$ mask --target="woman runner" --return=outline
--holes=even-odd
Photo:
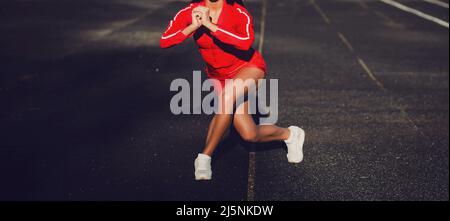
[[[160,41],[161,48],[168,48],[181,43],[187,39],[193,36],[199,48],[200,53],[207,65],[206,71],[209,78],[218,80],[219,105],[222,111],[216,114],[210,123],[203,152],[199,154],[194,164],[196,180],[211,180],[212,176],[211,163],[211,157],[232,122],[239,135],[247,142],[260,142],[283,141],[287,144],[288,150],[287,158],[290,163],[300,163],[303,159],[303,146],[305,139],[305,133],[301,128],[294,126],[283,128],[273,125],[256,125],[252,117],[249,113],[249,104],[247,100],[234,109],[234,105],[237,99],[248,94],[248,87],[238,91],[236,84],[232,81],[226,82],[227,79],[240,80],[244,81],[249,80],[257,84],[258,79],[264,79],[266,74],[266,64],[261,54],[251,47],[254,41],[253,19],[241,0],[194,0],[190,5],[179,11],[171,21]],[[244,110],[239,112],[236,110]]]

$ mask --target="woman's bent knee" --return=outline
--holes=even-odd
[[[248,132],[244,132],[240,134],[242,138],[244,141],[254,143],[259,142],[259,137],[257,131],[246,131]]]

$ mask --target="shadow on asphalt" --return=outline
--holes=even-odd
[[[110,1],[48,1],[36,3],[15,1],[0,4],[7,12],[1,14],[4,34],[0,37],[2,68],[0,87],[2,108],[0,112],[1,125],[0,162],[2,177],[0,199],[11,200],[246,200],[248,151],[252,146],[242,142],[235,130],[220,147],[214,164],[216,178],[210,182],[200,183],[193,181],[193,163],[195,156],[201,149],[210,116],[175,116],[170,113],[169,104],[173,93],[168,90],[172,80],[178,78],[191,79],[190,71],[203,69],[201,60],[192,42],[164,51],[157,46],[146,42],[156,33],[160,34],[168,20],[185,4],[178,2],[165,3],[163,7],[148,14],[148,9]],[[138,16],[142,18],[117,29],[102,37],[83,38],[86,34],[118,22],[131,20]],[[11,38],[22,44],[9,44]],[[144,36],[138,34],[145,29]]]

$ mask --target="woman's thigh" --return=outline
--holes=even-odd
[[[236,129],[240,134],[244,134],[253,133],[256,131],[257,127],[251,114],[250,105],[248,100],[243,103],[237,105],[236,111],[234,116],[233,123]],[[253,67],[248,68],[244,68],[236,75],[234,79],[239,79],[244,81],[249,80],[254,80],[256,85],[258,80],[265,78],[265,73],[261,69]],[[249,93],[246,90],[245,93]],[[246,94],[240,95],[245,96]]]
[[[259,68],[253,67],[247,67],[241,69],[238,74],[235,75],[233,79],[229,79],[232,81],[225,81],[225,85],[223,90],[221,90],[221,100],[230,100],[231,97],[234,102],[239,97],[245,97],[251,87],[248,86],[254,86],[255,91],[257,90],[258,80],[265,78],[265,72]],[[247,83],[250,83],[254,85],[248,85]],[[240,104],[235,105],[239,106]]]
[[[249,112],[249,102],[247,101],[237,107],[237,110],[235,115],[234,116],[233,120],[233,124],[237,132],[242,135],[256,133],[257,127],[252,116]]]
[[[265,74],[261,69],[252,67],[248,67],[246,68],[242,68],[239,73],[235,75],[233,79],[227,80],[226,79],[224,88],[221,90],[219,98],[219,114],[233,114],[234,108],[238,107],[242,103],[250,89],[256,92],[258,84],[258,80],[263,79]],[[236,102],[239,101],[239,103]]]
[[[265,72],[259,68],[255,67],[244,67],[235,75],[233,79],[240,79],[245,81],[246,80],[252,79],[256,80],[263,79],[265,76]]]

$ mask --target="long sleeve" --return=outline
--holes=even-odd
[[[192,8],[192,4],[190,6],[183,9],[178,12],[173,19],[174,20],[171,20],[167,29],[162,36],[160,40],[160,47],[163,48],[168,48],[177,45],[181,43],[189,37],[190,36],[187,36],[182,32],[186,27],[190,25],[191,21],[191,15],[190,13]]]
[[[252,45],[254,41],[254,37],[253,20],[250,14],[243,8],[236,8],[237,12],[237,16],[233,19],[236,19],[236,25],[234,30],[227,30],[223,28],[219,27],[217,31],[212,33],[212,35],[222,42],[227,44],[232,45],[238,49],[243,50],[249,50]]]

